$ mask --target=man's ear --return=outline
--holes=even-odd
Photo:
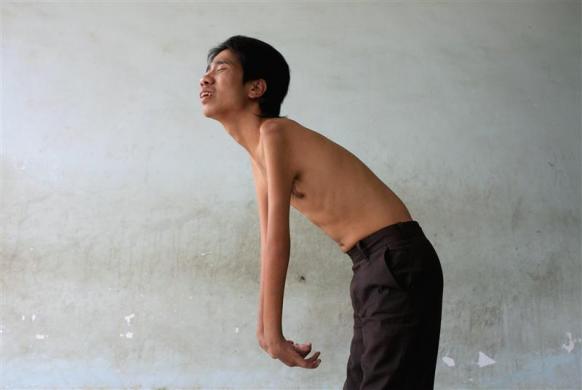
[[[249,98],[256,99],[260,98],[265,93],[267,89],[267,85],[265,80],[263,79],[259,79],[257,80],[253,80],[248,83],[250,83],[250,87],[248,91],[248,94]]]

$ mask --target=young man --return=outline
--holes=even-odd
[[[209,51],[207,69],[200,81],[200,96],[203,114],[220,122],[226,130],[249,154],[255,185],[260,223],[261,263],[257,336],[260,346],[273,358],[280,359],[285,365],[315,368],[320,364],[319,351],[307,358],[311,350],[310,344],[296,344],[284,337],[281,324],[284,290],[290,252],[289,209],[293,206],[334,240],[353,262],[350,295],[354,313],[353,337],[351,343],[344,389],[427,389],[433,387],[440,329],[443,280],[439,259],[431,244],[402,201],[358,158],[338,144],[290,119],[280,116],[280,106],[287,93],[289,82],[289,68],[283,56],[267,43],[248,37],[234,36]]]

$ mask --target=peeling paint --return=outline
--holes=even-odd
[[[167,54],[183,44],[205,47],[213,37],[199,34],[184,41],[165,25],[208,31],[226,7],[194,2],[165,8],[128,6],[116,10],[116,18],[99,18],[103,12],[85,7],[3,4],[2,15],[6,15],[7,87],[8,105],[2,179],[3,246],[0,257],[0,368],[2,388],[22,389],[67,387],[140,388],[182,387],[199,388],[339,388],[353,330],[348,284],[352,275],[349,258],[327,237],[294,208],[290,208],[292,240],[285,327],[323,339],[339,370],[299,376],[285,375],[288,369],[256,348],[254,333],[260,269],[260,226],[250,168],[240,157],[245,153],[235,141],[219,139],[214,121],[191,120],[191,107],[179,104],[170,111],[158,108],[173,99],[150,99],[147,88],[130,88],[146,74],[131,67],[144,62],[154,70],[160,61],[183,62],[184,54],[158,59],[155,51],[140,50],[132,61],[120,55],[128,47],[162,48]],[[481,388],[498,389],[581,388],[582,347],[580,293],[580,151],[579,112],[579,50],[580,2],[524,2],[425,4],[402,5],[379,2],[332,7],[324,3],[302,6],[229,5],[233,30],[245,16],[272,16],[276,26],[286,18],[299,23],[295,42],[306,41],[320,54],[306,75],[321,74],[318,61],[331,54],[332,61],[346,52],[345,60],[323,78],[322,97],[339,96],[336,107],[349,102],[363,82],[371,99],[353,114],[324,121],[328,132],[379,170],[375,174],[399,184],[418,214],[426,215],[426,235],[432,232],[445,275],[440,358],[435,387],[445,389]],[[122,315],[130,308],[140,309],[142,336],[135,344],[114,339],[113,332],[133,342],[133,313]],[[396,144],[376,125],[382,115],[395,116]],[[361,116],[375,142],[367,143],[350,130]],[[159,82],[163,87],[184,79],[181,66]],[[384,36],[396,35],[408,27],[412,40],[385,43]],[[387,67],[397,69],[404,65],[405,73],[374,83]],[[412,125],[422,128],[433,124],[426,143],[418,142],[421,132],[409,132]],[[408,123],[417,103],[428,105],[429,111]],[[105,81],[132,93],[110,96]],[[32,312],[16,320],[19,310],[43,310],[38,325]],[[35,337],[42,328],[55,332],[54,341]],[[300,115],[312,117],[318,106],[299,107]],[[398,146],[404,161],[380,147]],[[228,338],[228,325],[245,322],[245,335],[238,326]],[[308,322],[313,317],[327,318],[325,328]],[[141,115],[140,97],[151,103],[146,115]],[[243,352],[222,360],[222,352],[234,348]],[[367,76],[346,82],[341,72]],[[446,110],[462,104],[454,122]],[[408,77],[413,81],[403,101],[401,91]],[[172,129],[170,137],[159,139],[161,126]],[[201,166],[196,161],[217,161],[223,167]],[[151,35],[122,30],[127,23]],[[114,61],[94,64],[93,53]],[[302,52],[297,45],[287,45],[291,57]],[[85,81],[84,89],[76,91],[75,79]],[[358,60],[369,53],[372,67]],[[276,27],[272,39],[285,37]],[[67,31],[67,40],[58,40],[61,31]],[[501,360],[484,355],[479,347]],[[391,62],[385,52],[397,54]],[[421,169],[408,169],[416,161]]]
[[[478,364],[480,368],[487,366],[492,365],[496,363],[496,361],[485,354],[483,352],[479,351],[479,355]]]
[[[483,378],[480,384],[485,388],[495,389],[542,388],[541,386],[536,386],[530,385],[526,387],[526,384],[537,383],[553,383],[552,388],[563,388],[572,389],[577,387],[572,385],[569,378],[563,375],[564,372],[572,371],[579,372],[581,354],[579,349],[571,354],[560,352],[559,354],[542,356],[531,359],[526,357],[524,363],[518,369],[497,377]]]
[[[580,342],[581,338],[577,340],[573,339],[572,334],[571,332],[566,332],[566,334],[568,338],[568,343],[566,344],[562,344],[562,349],[566,350],[569,354],[570,353],[574,350],[575,344],[576,342]]]
[[[449,367],[453,367],[455,366],[455,362],[453,358],[446,356],[442,358],[443,362]]]
[[[135,314],[133,313],[129,315],[124,317],[129,327],[131,325],[130,320],[131,322],[131,319],[135,317]]]

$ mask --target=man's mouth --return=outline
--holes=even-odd
[[[200,93],[200,99],[203,100],[204,100],[212,96],[213,94],[212,92],[208,91],[204,91]]]

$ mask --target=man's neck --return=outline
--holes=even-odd
[[[256,151],[260,137],[260,126],[267,118],[261,118],[250,112],[245,112],[247,113],[237,115],[235,118],[222,120],[221,122],[226,131],[244,148],[245,148],[252,158],[255,159]]]

